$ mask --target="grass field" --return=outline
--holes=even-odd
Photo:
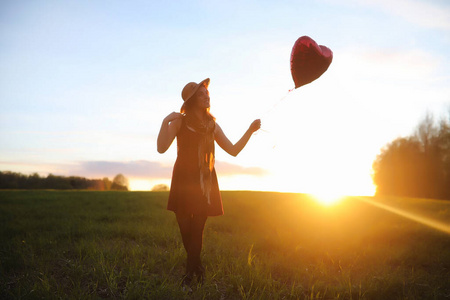
[[[167,192],[70,192],[48,191],[0,191],[0,295],[2,299],[97,299],[102,298],[153,299],[450,299],[450,235],[368,204],[355,197],[349,197],[332,206],[322,206],[306,195],[253,192],[222,192],[225,215],[207,219],[204,240],[203,259],[207,274],[204,285],[196,287],[189,294],[180,287],[180,280],[184,271],[185,255],[174,214],[166,210]],[[375,200],[394,204],[399,209],[410,210],[448,223],[450,219],[450,202],[441,201],[391,198]]]

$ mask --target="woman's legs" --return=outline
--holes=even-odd
[[[201,263],[201,256],[200,258],[202,248],[203,238],[203,233],[205,225],[207,218],[206,216],[193,215],[192,222],[192,232],[190,250],[191,254],[191,258],[194,271],[198,278],[196,279],[203,283],[204,269]]]
[[[202,246],[203,236],[203,232],[207,217],[208,216],[194,215],[176,213],[177,221],[179,225],[181,235],[184,247],[187,253],[186,276],[187,283],[193,278],[194,273],[198,276],[200,280],[203,280],[203,276],[204,270],[202,266],[200,257]]]

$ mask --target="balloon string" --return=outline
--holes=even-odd
[[[263,119],[272,113],[279,104],[286,99],[290,92],[291,92],[296,89],[294,88],[293,88],[289,90],[288,91],[285,95],[272,105],[272,107],[271,107],[262,114],[261,119]]]
[[[290,92],[291,92],[296,89],[294,88],[290,89],[289,89],[287,93],[281,98],[276,102],[267,110],[262,114],[261,119],[263,119],[263,120],[271,114],[275,109],[278,105],[286,99]],[[267,134],[272,137],[272,140],[273,144],[272,149],[275,149],[277,143],[276,136],[274,133],[264,128],[261,128],[258,130]],[[264,123],[263,121],[263,125],[264,127]]]

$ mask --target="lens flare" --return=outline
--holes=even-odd
[[[357,199],[364,202],[374,206],[396,214],[403,217],[407,218],[434,229],[441,231],[445,233],[450,234],[450,224],[448,224],[426,217],[397,208],[378,202],[367,199],[369,198],[359,197],[354,197]]]

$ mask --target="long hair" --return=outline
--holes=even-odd
[[[195,93],[181,108],[180,112],[185,115],[186,126],[190,129],[202,135],[201,136],[198,148],[198,164],[200,172],[200,184],[202,192],[206,200],[210,205],[210,195],[212,184],[212,172],[214,168],[215,160],[214,138],[215,122],[215,117],[210,112],[210,108],[205,108],[204,112],[208,120],[206,123],[196,117],[196,114],[194,113],[197,94]]]

